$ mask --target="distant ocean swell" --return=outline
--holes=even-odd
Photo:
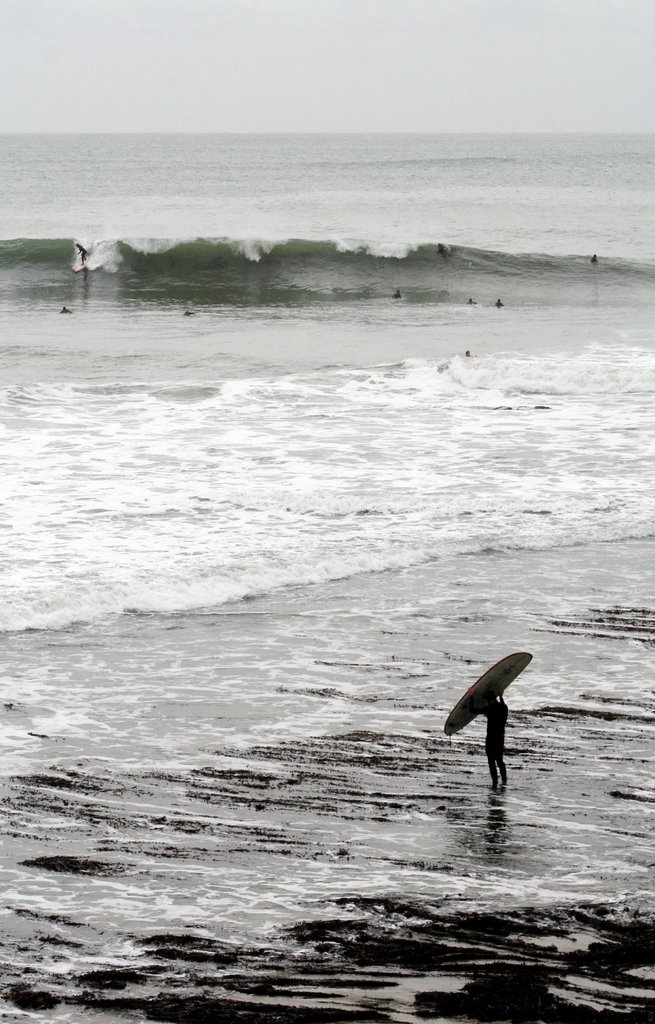
[[[352,241],[288,239],[269,242],[249,239],[201,238],[185,241],[160,239],[83,241],[90,252],[87,275],[73,275],[74,247],[72,239],[16,239],[0,241],[0,291],[5,298],[50,298],[54,287],[71,295],[82,284],[118,301],[248,305],[275,303],[300,304],[328,300],[347,301],[386,298],[399,288],[403,299],[415,302],[467,301],[470,296],[483,301],[503,295],[515,302],[581,303],[598,301],[600,293],[612,301],[650,299],[655,281],[655,262],[602,259],[592,265],[589,255],[558,256],[501,252],[470,247],[429,244],[377,244]]]

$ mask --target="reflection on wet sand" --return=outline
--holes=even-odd
[[[505,802],[505,793],[502,788],[500,791],[490,791],[488,795],[488,805],[485,834],[484,833],[485,853],[493,855],[499,855],[504,853],[511,836],[508,832],[508,823]]]

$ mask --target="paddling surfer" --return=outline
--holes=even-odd
[[[504,747],[505,727],[508,715],[508,709],[501,694],[498,699],[492,690],[485,692],[485,697],[488,702],[487,707],[482,709],[480,713],[487,718],[487,728],[485,746],[492,782],[492,788],[497,788],[498,780],[497,766],[500,771],[501,780],[504,785],[507,780],[507,774],[504,762]]]

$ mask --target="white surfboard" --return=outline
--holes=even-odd
[[[450,736],[470,723],[489,703],[483,697],[490,690],[496,696],[501,695],[514,679],[525,669],[532,659],[532,654],[525,652],[518,652],[504,657],[479,677],[469,688],[450,713],[444,726],[444,732]]]

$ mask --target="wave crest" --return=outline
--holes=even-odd
[[[493,301],[501,293],[515,305],[534,302],[559,305],[598,302],[599,292],[610,301],[650,301],[655,280],[655,262],[609,259],[592,266],[589,256],[512,253],[439,243],[383,242],[353,239],[254,238],[120,239],[83,240],[90,253],[88,267],[95,287],[101,289],[110,276],[119,300],[247,305],[274,303],[301,304],[312,301],[387,299],[398,289],[409,302],[462,302],[473,296],[482,302]],[[70,278],[75,259],[73,239],[17,239],[0,241],[0,272],[4,293],[50,294],[52,286]]]

